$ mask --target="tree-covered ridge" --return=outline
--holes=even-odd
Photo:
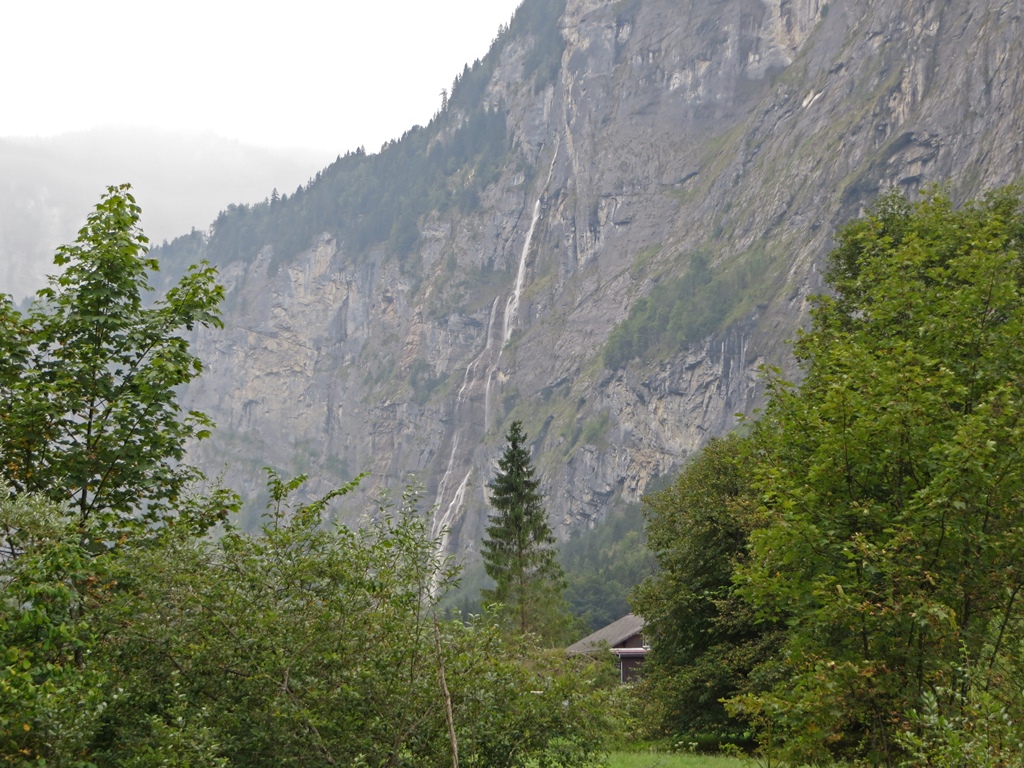
[[[455,77],[450,93],[444,93],[442,108],[426,127],[416,126],[371,154],[363,148],[348,152],[292,193],[274,194],[256,205],[230,205],[214,220],[208,241],[174,241],[167,250],[172,257],[193,260],[201,256],[219,267],[236,260],[251,260],[264,246],[272,246],[271,270],[276,270],[323,233],[334,235],[354,259],[379,246],[404,263],[418,243],[421,218],[432,212],[443,213],[456,207],[465,214],[477,210],[480,195],[506,165],[512,148],[503,104],[487,104],[484,95],[502,51],[512,40],[526,37],[532,42],[524,64],[524,78],[533,80],[538,89],[552,81],[560,65],[564,42],[557,26],[566,0],[527,0],[519,8],[508,26],[502,27],[486,56]]]
[[[207,248],[210,259],[218,263],[250,258],[265,246],[272,246],[276,265],[308,246],[311,233],[334,233],[354,257],[374,246],[385,245],[390,253],[404,260],[419,240],[418,219],[429,211],[444,211],[456,205],[468,210],[475,208],[478,193],[493,179],[509,150],[504,113],[500,108],[476,107],[449,138],[440,136],[442,116],[425,128],[416,127],[370,156],[361,149],[341,157],[307,186],[297,188],[294,193],[253,206],[231,205],[215,219]]]

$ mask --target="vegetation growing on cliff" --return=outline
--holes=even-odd
[[[602,351],[603,362],[610,369],[623,368],[633,360],[665,359],[676,354],[681,350],[697,344],[753,308],[755,304],[770,293],[771,282],[768,275],[769,261],[765,253],[753,251],[736,263],[713,266],[709,255],[702,252],[695,253],[681,274],[664,276],[657,280],[648,295],[633,304],[626,319],[616,325],[610,333]],[[644,254],[638,254],[635,266],[642,265]]]

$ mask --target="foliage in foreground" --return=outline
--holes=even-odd
[[[4,610],[0,624],[2,753],[12,765],[291,765],[450,766],[454,731],[462,766],[598,765],[603,734],[602,695],[592,682],[602,674],[536,648],[528,637],[508,637],[494,622],[439,622],[433,609],[438,595],[457,575],[426,535],[425,521],[409,495],[396,507],[383,505],[373,526],[358,532],[324,526],[325,499],[300,508],[287,506],[286,493],[297,485],[271,478],[274,507],[258,535],[229,530],[216,541],[194,538],[185,527],[166,527],[157,540],[91,555],[80,548],[78,519],[37,497],[7,497],[0,505],[4,548],[18,553],[0,563]]]
[[[820,761],[833,754],[858,755],[875,764],[896,764],[904,755],[898,737],[933,696],[941,714],[955,719],[976,692],[997,696],[1015,722],[1023,722],[1019,682],[1007,680],[1000,669],[1021,651],[1013,640],[1024,614],[1019,597],[1024,581],[1024,422],[1024,216],[1018,191],[1002,189],[959,210],[937,192],[912,206],[896,194],[883,198],[868,216],[843,229],[826,277],[836,294],[816,300],[812,328],[795,346],[807,375],[798,389],[772,378],[769,408],[756,433],[761,452],[754,483],[773,523],[752,533],[751,557],[737,575],[746,595],[766,616],[787,617],[786,659],[790,674],[771,694],[738,703],[775,721],[777,734],[792,755]]]
[[[657,559],[659,569],[633,592],[632,604],[645,619],[645,636],[655,650],[647,659],[639,696],[647,703],[645,717],[654,734],[673,734],[677,740],[698,742],[704,748],[716,749],[722,744],[750,744],[749,725],[724,711],[722,699],[765,689],[767,662],[775,657],[782,637],[777,627],[758,621],[752,608],[738,595],[732,581],[734,570],[743,559],[750,533],[761,524],[752,495],[750,472],[752,461],[746,440],[732,436],[713,440],[680,473],[671,487],[644,497],[649,544]]]
[[[81,536],[73,518],[40,496],[12,496],[8,488],[0,484],[0,763],[15,765],[43,765],[45,760],[68,766],[84,765],[89,743],[96,730],[105,705],[106,674],[86,657],[98,637],[90,609],[103,599],[110,585],[108,557],[93,557],[81,546]]]
[[[999,765],[1020,763],[1024,718],[1021,631],[1024,620],[1024,518],[1024,219],[1019,190],[1007,188],[959,209],[935,190],[913,205],[896,193],[885,197],[865,216],[842,229],[826,277],[834,294],[815,299],[812,327],[795,345],[805,376],[797,387],[768,372],[769,405],[749,437],[736,441],[738,457],[702,480],[700,464],[719,461],[720,443],[683,473],[677,489],[689,495],[658,498],[650,536],[665,570],[639,594],[653,622],[652,668],[667,675],[651,687],[671,714],[700,702],[681,694],[694,690],[708,649],[721,637],[729,654],[742,653],[745,645],[725,635],[736,622],[769,636],[775,627],[782,633],[780,653],[754,664],[748,681],[765,687],[737,690],[727,705],[730,716],[758,725],[764,750],[794,763],[822,764],[841,758],[876,765]],[[669,642],[657,629],[666,621],[680,628]],[[663,589],[672,583],[683,585],[675,598]],[[735,491],[721,487],[738,470]]]

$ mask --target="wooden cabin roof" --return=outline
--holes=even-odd
[[[615,648],[622,646],[625,642],[642,631],[644,622],[642,618],[633,614],[627,615],[572,644],[566,649],[566,653],[570,655],[586,654],[606,647]]]

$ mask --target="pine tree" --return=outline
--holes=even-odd
[[[549,525],[528,449],[524,445],[527,438],[520,421],[514,421],[506,436],[507,446],[498,463],[499,471],[489,486],[491,492],[490,503],[497,513],[491,515],[482,550],[486,573],[495,581],[495,588],[483,591],[484,602],[501,604],[504,617],[523,634],[534,632],[553,640],[569,621],[563,597],[565,582],[563,571],[556,558],[555,538]]]

